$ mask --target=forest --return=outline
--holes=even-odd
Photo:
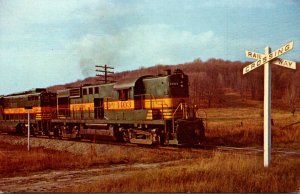
[[[260,67],[253,71],[244,75],[242,73],[242,69],[251,62],[230,61],[219,59],[210,59],[206,61],[202,61],[201,59],[195,59],[194,61],[175,65],[165,65],[159,64],[148,68],[142,67],[136,70],[120,72],[114,74],[114,81],[116,81],[126,77],[130,77],[146,75],[164,74],[165,70],[170,69],[173,71],[178,68],[181,69],[189,76],[190,102],[204,108],[217,107],[225,107],[230,105],[226,102],[228,98],[226,94],[233,93],[238,95],[240,100],[244,102],[251,100],[255,100],[262,101],[264,93],[263,74],[264,68]],[[297,62],[297,71],[273,64],[271,65],[272,77],[272,89],[272,106],[284,109],[289,109],[293,114],[296,110],[296,108],[300,106],[300,69],[299,62]],[[84,80],[79,80],[75,82],[62,85],[53,86],[47,89],[53,91],[67,87],[75,87],[86,84],[93,84],[100,83],[98,77],[88,77]]]

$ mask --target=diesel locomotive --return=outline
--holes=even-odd
[[[25,107],[29,106],[32,107],[30,114],[32,134],[34,135],[38,134],[47,135],[51,137],[59,137],[93,139],[101,139],[151,145],[154,144],[166,145],[171,144],[197,144],[202,142],[205,136],[203,123],[202,119],[197,117],[196,109],[188,104],[189,95],[188,78],[179,68],[172,73],[169,69],[165,75],[153,75],[128,78],[112,83],[89,85],[78,87],[59,90],[55,93],[48,92],[44,89],[39,89],[0,97],[0,130],[5,131],[11,131],[26,135],[27,120]]]
[[[29,91],[18,93],[0,97],[0,131],[13,132],[20,134],[27,134],[27,126],[28,112],[25,108],[30,107],[30,119],[32,134],[40,133],[41,134],[46,133],[47,129],[51,128],[51,120],[55,111],[56,103],[56,94],[54,93],[47,92],[46,89],[41,88],[37,88]]]

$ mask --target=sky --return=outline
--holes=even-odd
[[[300,61],[300,1],[296,0],[172,0],[0,0],[0,95],[4,95],[36,88],[47,87],[58,84],[63,84],[83,79],[95,75],[95,65],[102,65],[106,64],[115,68],[115,72],[137,69],[162,64],[168,65],[189,62],[199,58],[203,61],[213,58],[235,61],[253,61],[245,57],[245,50],[263,53],[265,47],[270,46],[274,51],[290,41],[294,41],[294,49],[280,57],[289,60]]]

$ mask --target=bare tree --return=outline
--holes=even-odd
[[[289,104],[290,111],[293,115],[294,116],[296,109],[296,94],[298,93],[297,88],[292,82],[289,86],[288,90]]]

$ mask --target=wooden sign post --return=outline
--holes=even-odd
[[[249,51],[246,51],[246,57],[256,59],[256,61],[247,66],[243,68],[243,74],[245,74],[260,66],[264,65],[264,166],[267,167],[269,166],[271,159],[271,67],[271,63],[281,66],[293,69],[296,69],[296,62],[292,61],[284,60],[277,57],[289,51],[293,48],[293,40],[272,53],[270,47],[266,47],[264,54],[261,54]]]
[[[30,113],[32,109],[32,107],[30,106],[26,106],[25,109],[28,110],[28,135],[27,133],[28,137],[27,138],[28,142],[26,143],[28,143],[27,147],[29,152],[30,150]]]

